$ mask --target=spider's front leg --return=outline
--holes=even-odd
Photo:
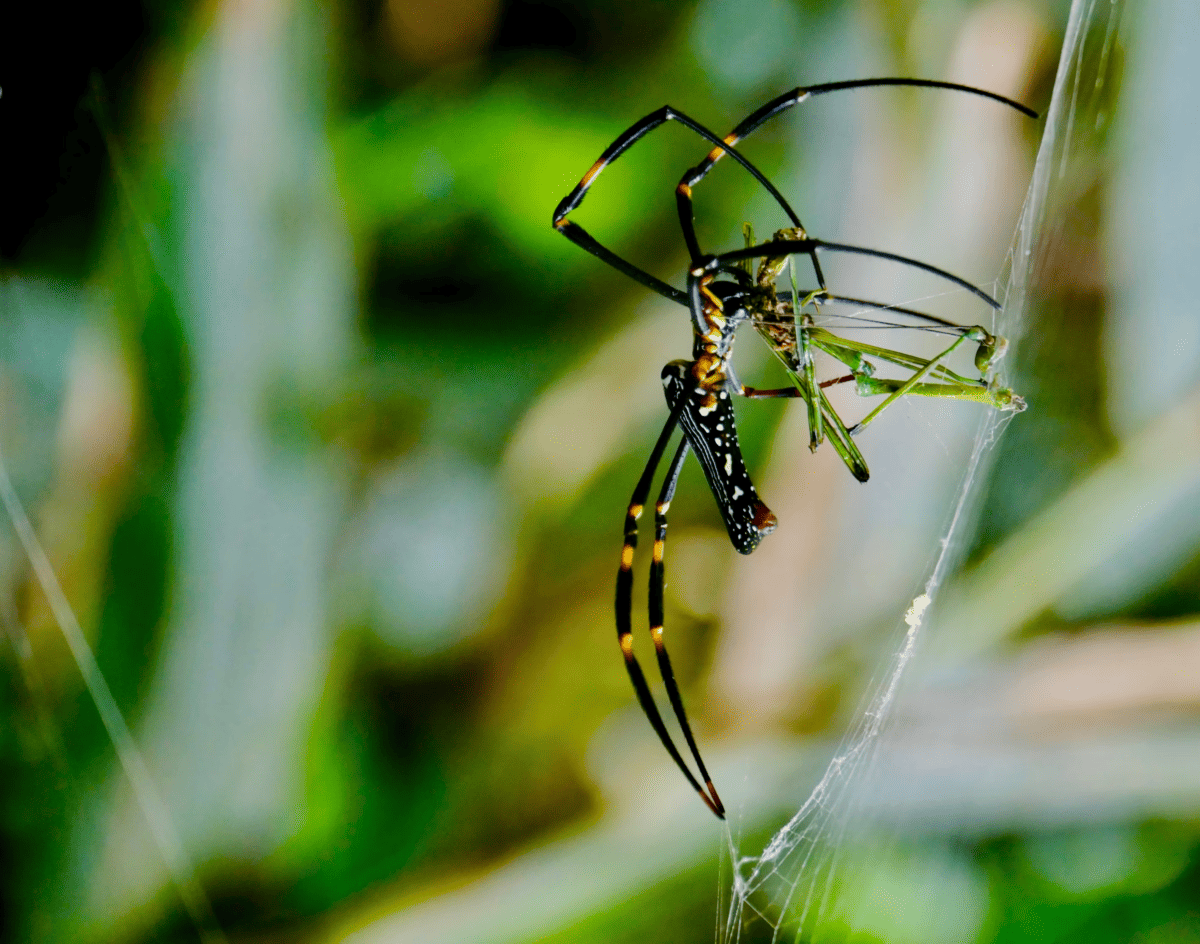
[[[670,121],[679,123],[714,145],[716,150],[723,154],[727,153],[760,183],[781,207],[795,226],[800,227],[799,218],[778,190],[756,166],[707,128],[671,106],[664,106],[630,126],[605,150],[572,190],[560,202],[552,215],[552,225],[569,240],[624,274],[668,299],[683,305],[688,304],[687,295],[619,256],[598,242],[582,226],[567,218],[582,203],[595,180],[606,168],[645,135]],[[685,235],[693,261],[700,257],[693,228],[685,221]],[[690,207],[690,191],[682,181],[676,196]],[[685,212],[681,202],[681,219],[691,220],[690,209]]]

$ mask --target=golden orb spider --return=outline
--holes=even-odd
[[[827,437],[858,481],[868,480],[867,464],[851,438],[898,398],[913,395],[972,399],[1002,410],[1022,410],[1024,401],[1010,391],[981,378],[1004,352],[1004,341],[978,326],[966,327],[912,310],[833,295],[827,290],[817,252],[855,253],[891,260],[935,274],[973,293],[994,308],[1001,306],[975,285],[931,265],[896,254],[809,237],[781,192],[734,146],[771,119],[816,95],[865,87],[902,86],[952,90],[992,99],[1036,119],[1036,112],[999,94],[961,84],[906,78],[873,78],[799,87],[764,104],[722,139],[680,111],[666,105],[627,128],[603,153],[554,211],[552,225],[572,242],[651,290],[689,309],[693,328],[693,358],[668,363],[662,373],[669,415],[633,493],[624,521],[624,537],[616,588],[617,639],[640,705],[670,756],[711,811],[723,820],[725,810],[695,742],[663,638],[664,553],[668,510],[688,451],[696,452],[734,548],[747,555],[778,525],[775,516],[758,496],[740,452],[730,392],[752,399],[800,397],[806,401],[812,449]],[[686,291],[678,290],[610,251],[567,216],[579,206],[601,172],[643,136],[668,121],[677,121],[714,145],[703,161],[685,173],[676,188],[677,211],[690,258]],[[695,233],[692,192],[718,161],[727,153],[765,188],[793,223],[757,246],[747,226],[745,247],[713,256],[702,251]],[[633,650],[632,617],[633,564],[641,516],[658,466],[677,426],[683,435],[668,466],[655,506],[655,530],[649,578],[649,621],[661,678],[700,776],[689,768],[667,730]],[[840,302],[902,314],[954,339],[945,351],[929,359],[845,339],[816,325],[804,307]],[[737,327],[752,323],[787,369],[794,386],[763,390],[742,386],[733,372],[730,357]],[[823,393],[826,386],[853,381],[860,395],[884,395],[886,399],[854,427],[846,427]],[[810,258],[819,287],[801,296],[793,278],[791,299],[780,299],[774,284],[796,254]],[[942,362],[967,340],[979,344],[975,360],[981,379],[963,378]],[[812,358],[820,350],[848,366],[849,374],[818,383]],[[872,358],[913,371],[904,379],[877,379]],[[761,260],[756,274],[750,270],[754,259]]]

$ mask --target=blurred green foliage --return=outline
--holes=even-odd
[[[0,442],[6,462],[229,940],[711,941],[731,882],[729,853],[638,715],[610,634],[619,519],[663,414],[656,363],[688,352],[687,318],[559,237],[550,210],[623,127],[667,102],[723,131],[766,99],[801,82],[890,73],[988,80],[1044,109],[1068,15],[1066,3],[536,2],[532,0],[347,0],[334,4],[118,5],[104,15],[25,7],[8,34],[0,118],[9,136],[0,357]],[[749,855],[799,806],[886,652],[943,524],[967,431],[933,411],[862,443],[879,481],[853,493],[816,458],[800,472],[783,461],[801,414],[748,407],[738,415],[749,468],[785,494],[817,496],[786,527],[802,542],[769,593],[747,589],[766,558],[736,559],[698,473],[686,472],[673,508],[669,635],[679,677],[737,806],[734,843]],[[1188,90],[1197,80],[1156,21],[1128,4],[1103,53],[1108,83],[1085,102],[1072,162],[1059,178],[1011,382],[1031,404],[999,440],[966,556],[988,600],[1021,595],[993,560],[1136,445],[1155,416],[1177,423],[1182,450],[1193,441],[1195,367],[1177,325],[1139,307],[1156,250],[1195,244],[1184,227],[1157,229],[1160,204],[1186,222],[1197,207],[1178,169],[1147,172],[1187,145],[1164,133],[1157,153],[1129,113],[1157,80]],[[922,786],[946,811],[938,826],[884,808],[881,844],[849,844],[822,936],[867,941],[1185,941],[1198,939],[1200,788],[1189,769],[1097,799],[988,808],[986,778],[963,760],[954,777]],[[0,940],[160,941],[197,939],[22,551],[4,542],[0,701]],[[1111,530],[1112,561],[1026,619],[992,612],[1000,644],[959,665],[981,722],[974,742],[1129,738],[1153,760],[1194,746],[1199,687],[1184,670],[1200,560],[1191,465],[1138,524]],[[754,139],[752,156],[802,210],[810,229],[995,276],[1011,223],[926,213],[965,180],[963,205],[1017,207],[1036,140],[1030,128],[961,133],[1012,158],[939,173],[959,142],[929,100],[904,93],[872,108],[851,103],[772,124]],[[706,148],[672,126],[644,140],[604,174],[579,216],[607,245],[676,283],[686,254],[677,232],[673,185]],[[1119,619],[1137,640],[1183,640],[1151,655],[1186,693],[1114,704],[1085,691],[1078,716],[1039,715],[1039,697],[1004,701],[1038,642],[1098,638]],[[781,707],[758,677],[729,681],[743,653],[760,669],[794,658],[755,641],[783,585],[799,587],[818,635],[794,612],[797,667]],[[705,245],[737,245],[743,219],[768,233],[774,211],[733,171],[706,181],[697,221]],[[1127,356],[1179,380],[1147,405],[1115,364]],[[1113,341],[1133,317],[1145,319],[1146,350]],[[770,924],[748,921],[741,941],[774,940]],[[1138,224],[1156,239],[1130,248],[1124,234]]]

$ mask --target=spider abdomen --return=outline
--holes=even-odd
[[[674,361],[664,367],[662,375],[667,401],[673,412],[684,398],[679,415],[679,423],[690,447],[696,454],[717,504],[734,548],[741,553],[749,555],[777,525],[777,518],[760,499],[750,478],[739,445],[732,402],[722,380],[710,380],[701,385],[696,383],[689,361]]]

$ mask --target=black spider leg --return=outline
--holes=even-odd
[[[837,91],[871,87],[896,86],[941,89],[961,92],[987,98],[1009,106],[1032,118],[1038,118],[1038,113],[1024,105],[1006,97],[980,88],[954,83],[931,80],[903,78],[874,78],[834,82],[796,88],[766,103],[741,122],[722,142],[732,148],[767,122],[794,106],[819,95]],[[695,186],[723,155],[725,148],[716,148],[683,179],[691,186]]]
[[[739,137],[745,137],[766,121],[783,111],[810,98],[833,92],[872,87],[912,87],[956,91],[988,99],[1008,106],[1031,118],[1039,118],[1038,112],[1021,103],[995,92],[973,86],[936,80],[895,77],[873,78],[830,82],[797,88],[767,103],[746,119],[738,129]]]
[[[930,80],[899,78],[875,78],[835,82],[797,88],[775,98],[758,109],[745,119],[710,152],[703,161],[684,175],[680,184],[690,189],[698,184],[727,151],[733,153],[731,149],[767,122],[796,105],[816,96],[832,92],[868,87],[899,86],[952,90],[987,98],[1009,106],[1032,118],[1038,118],[1037,112],[1020,103],[993,92],[962,84]]]
[[[743,385],[735,372],[731,364],[726,366],[727,386],[737,394],[747,399],[768,399],[797,398],[802,397],[802,393],[795,387],[765,389],[750,387]],[[832,385],[829,381],[823,382],[824,386]]]
[[[723,818],[724,808],[701,756],[685,711],[682,699],[663,638],[665,573],[664,568],[665,541],[667,526],[667,512],[674,495],[683,464],[690,450],[686,436],[681,442],[665,476],[655,510],[655,535],[649,581],[649,623],[661,676],[676,717],[712,801],[709,805],[718,816]]]
[[[861,311],[843,317],[848,321],[874,328],[890,328],[928,331],[937,334],[960,335],[973,329],[950,320],[899,305],[863,299],[830,292],[826,290],[804,288],[797,291],[801,297],[813,296],[813,302],[819,311],[826,304],[860,308]],[[920,324],[906,324],[888,320],[881,317],[866,317],[864,313],[869,312],[894,312],[924,323]]]
[[[604,247],[580,226],[565,218],[582,203],[591,185],[603,170],[643,136],[668,121],[677,121],[734,158],[767,190],[785,212],[795,227],[803,229],[799,218],[780,192],[753,164],[730,145],[725,144],[714,132],[670,106],[664,106],[637,122],[620,135],[603,153],[575,187],[557,206],[552,217],[553,226],[574,243],[631,278],[667,298],[680,304],[688,305],[688,295],[653,276]],[[695,235],[691,232],[689,247],[693,260],[698,258],[698,247],[693,250]],[[690,229],[685,223],[685,240]],[[685,201],[690,208],[690,197]],[[690,209],[685,213],[690,220]]]
[[[1007,105],[1035,119],[1038,113],[1023,105],[997,93],[961,84],[931,80],[899,78],[875,78],[870,79],[835,82],[797,88],[766,103],[737,125],[735,129],[723,139],[722,145],[714,148],[703,161],[684,174],[677,188],[677,202],[679,215],[693,263],[699,260],[701,253],[694,231],[694,222],[691,211],[692,190],[709,172],[725,153],[768,121],[807,99],[830,92],[877,86],[903,86],[952,90],[987,98]],[[810,255],[819,285],[825,289],[825,282],[815,252]],[[796,226],[801,226],[793,217]]]
[[[572,221],[555,219],[554,226],[574,243],[632,279],[668,299],[684,306],[689,306],[687,293],[677,289],[627,261],[598,242],[580,226]]]
[[[641,706],[664,747],[704,802],[720,818],[724,818],[723,806],[707,794],[679,753],[667,729],[651,693],[640,665],[633,652],[632,615],[633,562],[638,536],[637,522],[643,511],[653,478],[669,440],[675,429],[683,405],[682,401],[672,412],[659,437],[635,489],[625,517],[623,545],[616,587],[616,617],[618,642],[624,657],[627,670]],[[672,463],[673,478],[678,478],[678,467],[686,453],[686,439]],[[690,730],[685,724],[684,730],[691,742]]]
[[[835,295],[826,291],[822,295],[818,295],[813,299],[818,308],[826,304],[856,306],[865,310],[884,312],[893,312],[924,322],[928,330],[940,333],[963,333],[969,329],[951,320],[902,306],[857,298],[839,294]],[[876,318],[869,318],[860,317],[861,313],[844,316],[849,319],[873,326],[885,327],[912,328],[920,326],[905,325]],[[814,294],[813,290],[806,289],[799,292],[802,297]],[[949,329],[943,332],[937,329]]]
[[[676,189],[677,211],[684,237],[693,265],[704,258],[695,231],[694,209],[692,197],[692,187],[707,173],[707,169],[697,176],[695,167],[684,175]],[[809,253],[815,276],[822,289],[827,286],[815,250]],[[804,233],[804,228],[797,216],[781,197],[776,197],[796,228]],[[710,153],[722,154],[726,151],[736,154],[730,145],[722,143]],[[767,185],[774,195],[776,191],[772,186]]]
[[[779,257],[795,254],[810,254],[822,250],[859,254],[893,261],[934,274],[967,290],[979,297],[994,309],[1000,310],[1001,306],[995,299],[973,284],[944,270],[921,261],[886,251],[810,238],[798,240],[779,240],[731,251],[704,259],[692,269],[692,275],[697,276],[722,270],[733,271],[737,268],[734,264],[742,260],[766,256]]]

